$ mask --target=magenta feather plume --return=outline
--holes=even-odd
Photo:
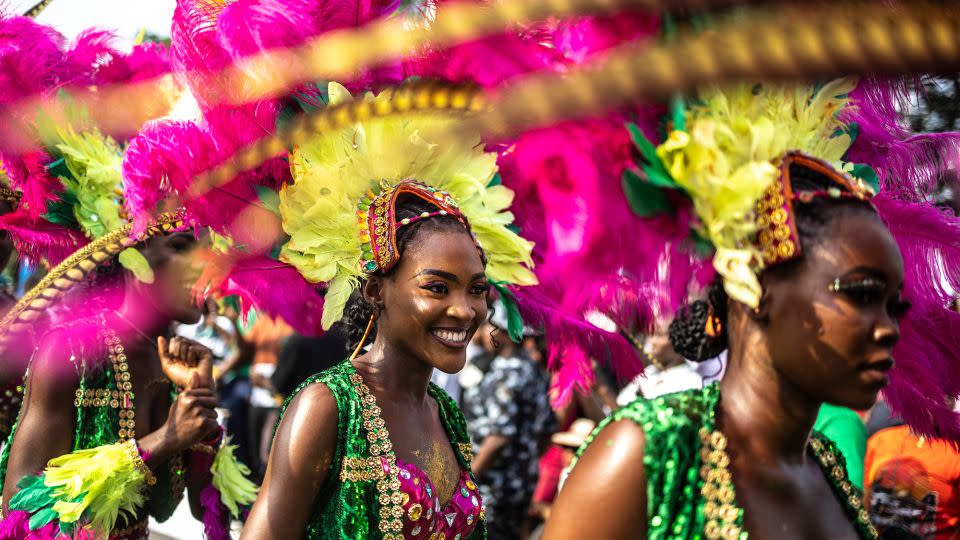
[[[592,358],[611,366],[620,380],[628,380],[642,371],[642,364],[635,348],[621,335],[603,330],[581,318],[560,310],[543,284],[534,288],[527,287],[514,289],[522,315],[526,324],[543,332],[548,341],[548,366],[558,374],[554,381],[552,398],[556,404],[565,404],[572,395],[572,391],[588,391],[593,375]]]
[[[124,156],[123,173],[127,208],[134,219],[135,230],[141,230],[156,213],[158,203],[166,197],[186,195],[194,176],[220,163],[244,145],[264,135],[267,129],[261,126],[271,121],[276,112],[271,103],[258,103],[239,108],[219,107],[208,111],[203,126],[192,122],[174,121],[156,122],[145,127],[140,134],[131,141]],[[235,220],[250,208],[260,206],[256,185],[263,185],[274,188],[289,177],[288,167],[280,159],[271,159],[255,169],[243,173],[230,182],[196,198],[183,199],[185,207],[200,224],[211,227],[224,234],[228,234]]]
[[[901,338],[893,352],[896,363],[891,373],[891,383],[884,392],[885,400],[916,432],[933,437],[942,437],[960,444],[960,418],[953,410],[951,399],[960,395],[960,358],[956,355],[960,347],[960,315],[948,308],[960,286],[960,274],[956,270],[960,264],[960,219],[947,212],[928,203],[907,202],[885,194],[874,198],[874,204],[896,240],[904,257],[905,281],[904,296],[914,305],[901,324]]]
[[[0,155],[4,170],[12,186],[22,192],[22,197],[18,207],[27,213],[31,219],[37,219],[46,212],[49,203],[60,199],[60,195],[63,191],[63,186],[59,179],[51,175],[46,166],[54,160],[43,151],[32,151],[19,155]]]
[[[0,103],[8,104],[61,85],[70,77],[65,71],[64,38],[52,28],[39,24],[26,17],[13,16],[0,18]]]
[[[228,510],[223,504],[220,499],[220,493],[211,483],[202,489],[200,497],[200,503],[203,509],[203,523],[205,536],[207,540],[230,540],[229,527],[230,520],[228,514]]]
[[[31,514],[22,510],[14,510],[9,512],[0,522],[0,540],[66,540],[71,539],[65,535],[60,534],[59,525],[57,522],[50,523],[36,530],[30,530],[29,521]],[[86,540],[92,537],[80,530],[77,537],[78,540]]]
[[[850,96],[853,105],[844,112],[844,120],[856,123],[859,135],[843,159],[853,163],[864,163],[873,167],[879,174],[884,192],[910,200],[933,192],[936,187],[945,156],[957,156],[960,149],[960,133],[927,133],[912,135],[900,113],[909,99],[909,85],[907,81],[891,81],[866,78],[860,81]]]
[[[513,32],[509,32],[456,45],[445,50],[430,52],[418,59],[407,60],[408,71],[419,76],[457,82],[472,82],[487,88],[493,88],[520,75],[552,68],[558,66],[561,59],[557,51],[541,42],[530,39]]]
[[[119,83],[131,83],[151,79],[169,72],[171,68],[169,51],[167,47],[159,43],[148,42],[134,46],[130,53],[124,54],[113,51],[105,62],[101,62],[96,74],[96,83],[100,85]]]
[[[80,34],[66,51],[66,63],[70,67],[73,81],[78,84],[95,84],[99,82],[96,77],[97,68],[102,64],[107,64],[123,54],[111,46],[116,36],[111,32],[95,29],[87,29]]]
[[[591,16],[559,21],[552,37],[553,45],[562,52],[566,58],[576,64],[590,60],[596,55],[623,43],[656,36],[660,32],[661,20],[660,15],[644,12],[627,11],[611,16]]]
[[[241,260],[234,265],[225,283],[221,285],[220,291],[225,294],[236,294],[240,296],[245,310],[252,306],[274,318],[281,318],[303,335],[322,335],[321,316],[323,305],[323,298],[313,285],[309,284],[294,267],[276,260],[263,256]]]
[[[20,210],[0,216],[0,230],[5,231],[13,241],[16,248],[21,255],[29,257],[34,261],[46,260],[53,266],[87,243],[87,239],[79,232],[47,221],[43,219],[32,219],[28,213]]]
[[[228,96],[226,89],[215,73],[229,64],[230,56],[218,41],[217,36],[216,20],[227,3],[210,0],[178,0],[173,15],[171,33],[171,63],[174,69],[193,94],[201,108],[214,106]]]

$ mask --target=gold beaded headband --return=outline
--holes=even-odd
[[[796,203],[803,204],[810,203],[817,199],[846,199],[868,202],[875,194],[872,188],[860,179],[856,179],[837,170],[825,162],[800,152],[788,152],[779,161],[780,174],[778,180],[771,184],[758,201],[756,211],[757,237],[756,241],[763,258],[763,263],[767,266],[786,262],[802,255],[802,248],[797,230],[794,209]],[[794,191],[790,170],[792,165],[799,165],[822,175],[834,182],[836,186],[825,190],[809,191]]]

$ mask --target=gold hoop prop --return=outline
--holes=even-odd
[[[89,276],[99,265],[113,259],[123,250],[143,242],[157,234],[182,228],[184,223],[182,213],[168,213],[162,215],[141,234],[134,237],[130,237],[131,225],[126,225],[95,240],[81,248],[55,267],[35,286],[22,297],[0,321],[0,350],[13,337],[28,329],[45,311],[61,298],[66,292]]]

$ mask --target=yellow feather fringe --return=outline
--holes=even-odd
[[[701,101],[686,113],[686,131],[673,131],[656,152],[676,182],[688,192],[707,235],[715,247],[714,267],[724,278],[725,289],[731,297],[751,307],[759,306],[761,288],[757,274],[762,268],[763,258],[752,242],[756,229],[754,222],[755,205],[765,189],[778,178],[778,170],[772,162],[790,150],[797,150],[837,165],[851,143],[850,136],[837,130],[843,127],[838,115],[847,104],[847,94],[855,88],[856,80],[839,78],[818,89],[810,86],[765,86],[758,92],[750,85],[711,89],[700,94]]]
[[[452,128],[458,119],[448,115],[422,113],[395,117],[370,119],[339,131],[323,134],[294,149],[290,156],[293,184],[280,191],[280,210],[283,226],[290,239],[281,252],[281,259],[293,265],[311,282],[329,282],[322,320],[323,327],[328,328],[342,317],[347,300],[363,275],[360,264],[362,254],[356,212],[359,199],[382,180],[392,183],[407,179],[414,179],[450,193],[470,223],[488,258],[487,274],[490,279],[517,285],[536,284],[531,255],[533,245],[507,228],[514,218],[507,210],[514,194],[503,186],[488,186],[497,171],[496,154],[484,152],[479,136],[460,138]],[[339,104],[354,99],[344,87],[336,83],[329,83],[330,105]],[[369,94],[360,98],[373,101],[388,99],[387,95],[374,96]]]
[[[220,494],[221,501],[230,511],[234,518],[239,516],[240,506],[245,506],[253,503],[256,498],[258,487],[246,477],[250,474],[250,469],[235,458],[234,451],[238,447],[227,442],[220,447],[215,455],[211,470],[213,484]]]
[[[76,523],[83,515],[98,538],[105,538],[114,527],[121,515],[130,516],[144,503],[144,490],[147,480],[130,453],[128,443],[121,442],[89,449],[75,451],[49,461],[44,473],[44,484],[52,489],[57,500],[53,508],[59,515],[59,520],[64,523]]]

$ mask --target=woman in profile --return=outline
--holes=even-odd
[[[728,365],[721,383],[631,403],[602,423],[584,445],[554,508],[544,536],[547,540],[654,538],[775,538],[779,539],[876,538],[876,532],[862,504],[860,492],[847,477],[843,459],[832,442],[812,430],[821,404],[828,403],[865,411],[888,384],[901,321],[911,307],[904,297],[905,259],[888,225],[908,214],[883,214],[909,205],[876,196],[868,184],[841,171],[837,165],[850,143],[839,120],[852,87],[840,80],[817,89],[799,87],[707,91],[685,117],[687,131],[676,130],[657,151],[661,169],[690,195],[706,234],[715,247],[714,265],[719,274],[704,299],[680,309],[669,330],[672,344],[686,359],[705,360],[728,350]],[[914,215],[929,217],[931,226],[953,227],[942,214],[920,207]],[[921,242],[914,241],[911,265],[928,265]],[[937,362],[937,358],[912,359],[900,377],[916,377],[916,362]],[[914,282],[911,297],[934,296],[921,290],[934,284]],[[916,426],[930,433],[936,426],[918,421]]]

